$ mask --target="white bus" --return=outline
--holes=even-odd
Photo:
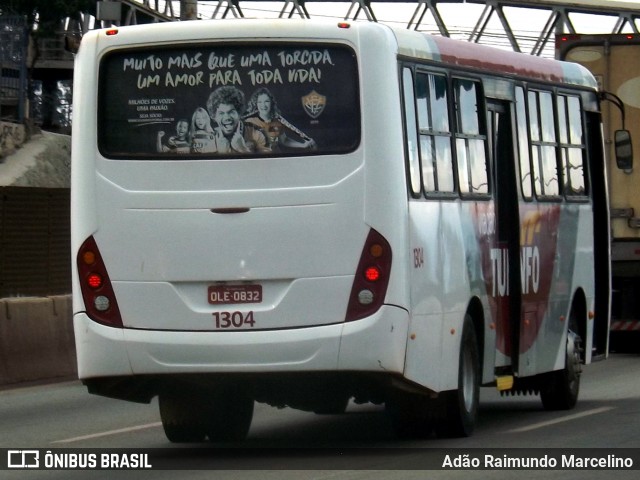
[[[248,435],[255,401],[323,413],[343,413],[349,401],[385,404],[400,436],[471,435],[476,420],[480,386],[492,386],[508,393],[539,393],[546,409],[573,408],[578,395],[581,365],[606,354],[609,316],[609,231],[605,168],[596,82],[586,69],[573,64],[527,56],[367,22],[329,22],[245,19],[158,24],[94,31],[84,36],[75,66],[72,177],[72,225],[74,316],[79,376],[91,393],[144,403],[158,396],[164,431],[171,442],[238,440]]]

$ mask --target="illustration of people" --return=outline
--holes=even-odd
[[[218,151],[216,143],[216,136],[211,124],[211,118],[208,113],[207,110],[202,107],[197,107],[193,114],[191,124],[191,153],[214,153]]]
[[[186,119],[179,119],[176,124],[176,135],[171,135],[165,144],[162,141],[165,135],[165,131],[159,131],[157,135],[157,152],[166,152],[183,154],[190,153],[191,146],[189,136],[189,121]]]
[[[244,93],[236,87],[224,86],[218,88],[211,93],[207,102],[207,109],[211,117],[217,123],[216,130],[216,140],[218,153],[232,153],[271,152],[266,134],[258,126],[242,121],[241,116],[244,110]]]
[[[253,93],[248,105],[248,113],[244,121],[262,129],[267,134],[271,150],[277,150],[282,147],[301,149],[311,149],[315,148],[316,144],[314,140],[287,121],[280,113],[275,99],[272,93],[266,88],[260,88]]]

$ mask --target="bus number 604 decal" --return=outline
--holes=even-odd
[[[216,328],[221,329],[249,327],[253,328],[255,323],[253,311],[246,312],[236,311],[233,312],[223,311],[221,312],[215,312],[212,314],[214,318]]]

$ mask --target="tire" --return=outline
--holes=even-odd
[[[249,431],[251,425],[254,409],[254,402],[253,398],[243,392],[221,392],[216,394],[203,415],[203,421],[209,441],[214,442],[220,442],[241,441],[245,440]]]
[[[581,339],[577,333],[577,325],[572,314],[572,320],[567,334],[566,353],[566,360],[564,369],[552,372],[543,376],[540,392],[542,403],[545,410],[568,410],[575,407],[579,394],[582,358]]]
[[[246,439],[253,418],[254,399],[242,392],[227,392],[194,392],[175,394],[161,394],[159,398],[160,414],[165,434],[169,441],[176,443],[186,443],[203,442],[207,436],[211,442],[217,442],[240,441]]]
[[[470,316],[466,314],[464,322],[461,342],[458,377],[458,390],[444,392],[441,397],[443,416],[439,419],[436,429],[436,434],[440,437],[467,437],[472,435],[475,427],[479,402],[480,364],[479,349],[473,322]]]
[[[199,409],[195,407],[193,398],[187,395],[165,394],[159,395],[159,407],[161,420],[165,434],[168,440],[173,443],[191,443],[204,441],[206,434],[205,429],[197,412]]]

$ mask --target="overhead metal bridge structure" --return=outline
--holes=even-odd
[[[227,0],[202,1],[185,0],[107,0],[96,2],[96,16],[81,12],[66,24],[67,31],[81,34],[92,28],[172,21],[191,18],[185,10],[190,9],[201,19],[241,18],[246,16],[259,17],[266,13],[279,18],[298,17],[308,19],[319,14],[354,21],[378,21],[384,23],[390,20],[376,12],[393,10],[395,23],[401,23],[407,28],[450,37],[465,39],[471,42],[496,44],[533,55],[553,54],[553,40],[557,33],[620,33],[639,34],[640,2],[594,0],[525,0],[521,1],[495,0],[334,0]],[[522,20],[534,16],[543,21],[518,27]],[[460,17],[467,18],[467,26],[459,27]]]

